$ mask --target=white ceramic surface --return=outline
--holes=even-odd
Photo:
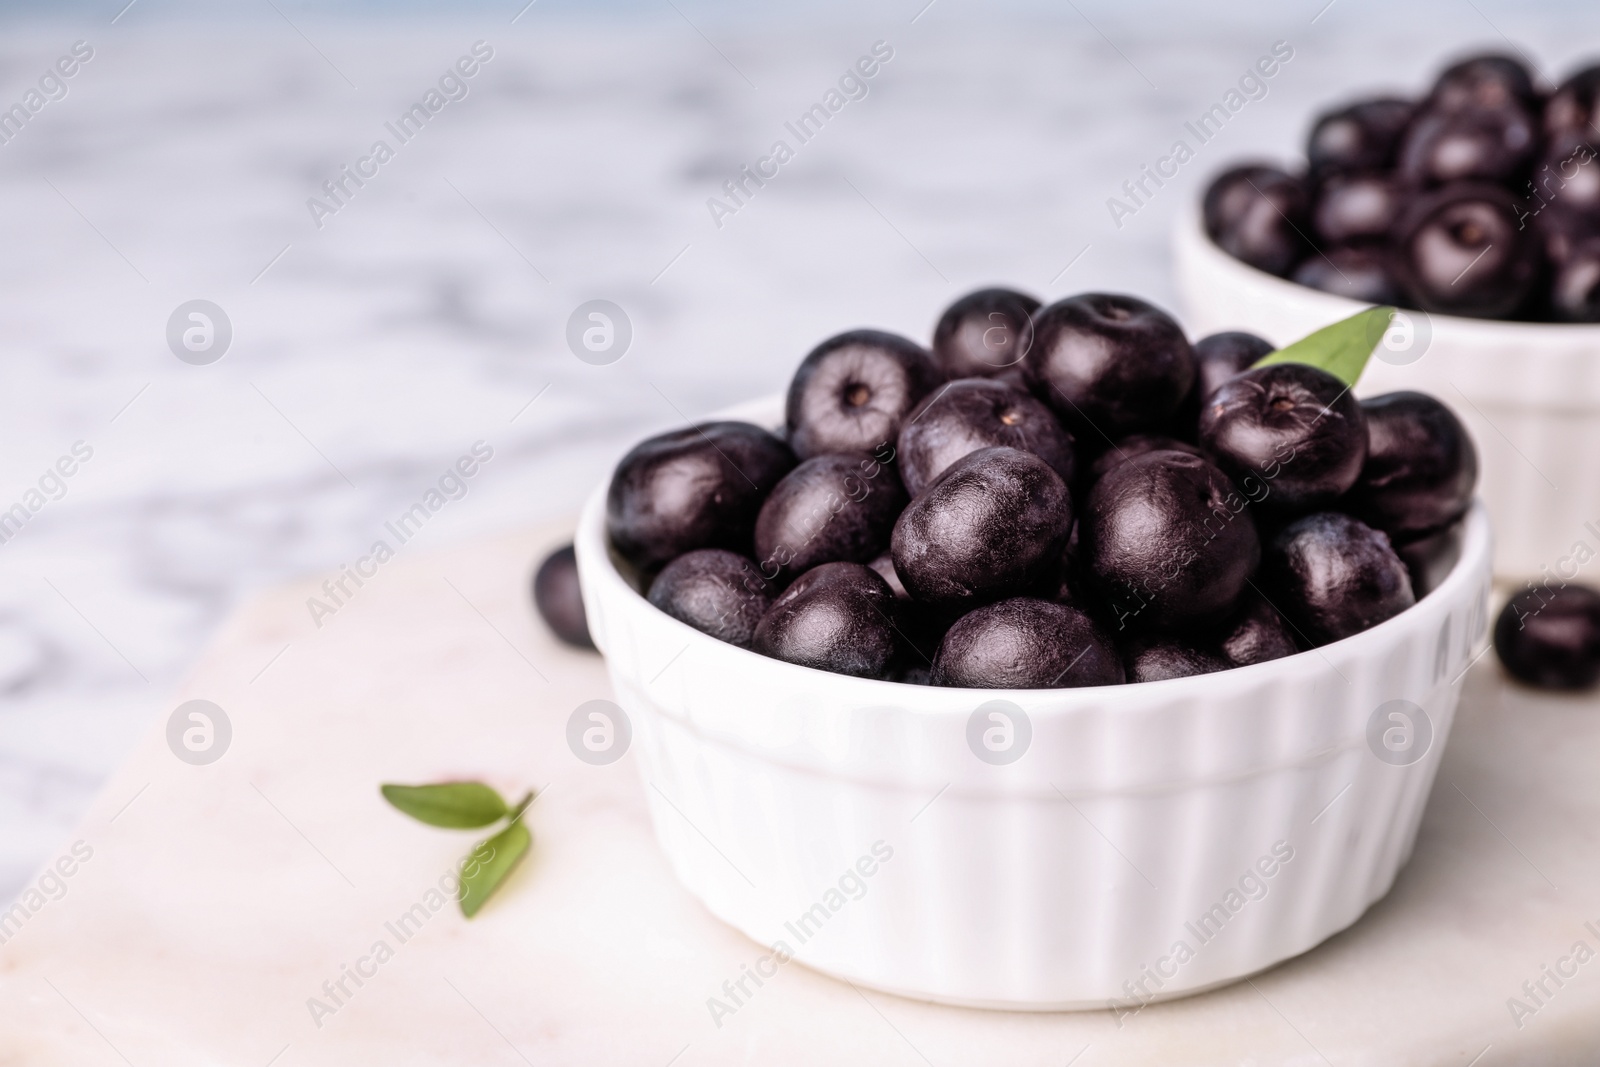
[[[1364,397],[1407,388],[1431,394],[1448,403],[1470,428],[1480,459],[1480,494],[1487,504],[1495,532],[1495,572],[1503,580],[1523,580],[1549,572],[1570,580],[1584,571],[1580,559],[1600,555],[1600,477],[1595,476],[1594,457],[1600,454],[1600,325],[1508,323],[1408,312],[1414,342],[1398,333],[1386,338],[1356,389]],[[1272,276],[1228,256],[1205,235],[1197,208],[1189,210],[1174,231],[1175,269],[1187,326],[1193,337],[1228,329],[1246,329],[1281,345],[1361,310],[1362,304]],[[1573,553],[1578,542],[1590,551]]]
[[[1484,632],[1490,581],[1488,520],[1480,506],[1467,519],[1458,564],[1438,589],[1404,614],[1350,639],[1283,660],[1195,678],[1130,686],[1048,691],[939,689],[844,677],[773,660],[705,636],[650,606],[617,566],[605,542],[603,484],[586,505],[575,540],[590,629],[606,657],[616,696],[634,724],[636,750],[647,780],[664,784],[649,796],[658,838],[680,880],[716,914],[758,941],[829,973],[889,991],[951,1003],[1020,1009],[1083,1009],[1179,995],[1226,983],[1297,955],[1352,923],[1390,888],[1411,847],[1468,665]],[[1404,768],[1380,761],[1368,748],[1368,726],[1381,706],[1398,699],[1424,708],[1434,739],[1425,756]],[[1015,737],[1032,736],[1016,761],[997,766],[978,758],[968,739],[996,721],[978,710],[996,699],[1012,703]],[[1347,841],[1345,851],[1312,858],[1294,846],[1318,822]],[[778,420],[775,399],[738,413],[771,426]],[[859,861],[871,878],[846,877]]]

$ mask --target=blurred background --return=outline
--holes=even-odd
[[[749,6],[710,0],[309,3],[302,0],[100,1],[0,4],[0,342],[6,375],[0,405],[0,900],[13,898],[143,731],[162,727],[176,686],[231,610],[259,587],[352,563],[476,441],[494,458],[402,551],[412,552],[571,513],[630,441],[783,387],[798,359],[828,334],[870,324],[926,341],[940,309],[971,287],[1004,282],[1047,299],[1089,289],[1125,290],[1173,307],[1166,253],[1170,228],[1214,172],[1243,155],[1293,161],[1315,111],[1367,90],[1420,91],[1445,59],[1472,48],[1518,50],[1550,81],[1600,53],[1600,9],[1583,0],[1170,2],[906,0]],[[1132,214],[1115,219],[1107,206],[1274,46],[1292,56],[1197,156]],[[594,299],[616,304],[632,332],[624,351],[582,361],[567,341],[574,310]],[[793,153],[763,185],[726,191],[782,140]],[[256,673],[286,668],[319,630],[308,610],[304,628]],[[788,127],[814,105],[844,101],[804,144]],[[840,82],[866,56],[879,59],[873,77]],[[207,300],[209,329],[181,306]],[[428,121],[391,130],[418,103]],[[71,478],[48,474],[76,454]]]

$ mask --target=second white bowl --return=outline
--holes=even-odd
[[[1500,322],[1405,311],[1411,337],[1397,330],[1376,352],[1356,390],[1363,397],[1407,388],[1431,394],[1450,405],[1469,427],[1480,457],[1480,492],[1495,526],[1495,575],[1510,582],[1552,574],[1567,581],[1579,576],[1583,561],[1600,553],[1600,325]],[[1365,305],[1270,275],[1227,255],[1205,233],[1197,206],[1189,209],[1174,233],[1175,270],[1187,329],[1194,338],[1223,330],[1247,330],[1281,346],[1359,311]]]

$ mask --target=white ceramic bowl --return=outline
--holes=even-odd
[[[1409,854],[1468,667],[1485,632],[1491,553],[1488,520],[1480,506],[1467,516],[1456,564],[1438,588],[1396,619],[1322,649],[1243,669],[1159,683],[1050,691],[942,689],[851,678],[777,661],[713,639],[658,611],[643,598],[606,541],[604,484],[587,501],[575,542],[588,623],[628,717],[658,839],[680,881],[715,914],[759,943],[725,988],[705,989],[710,1013],[741,1010],[790,959],[854,982],[927,1000],[1012,1009],[1134,1008],[1146,998],[1178,996],[1235,980],[1305,951],[1348,925],[1387,892]],[[1409,766],[1382,761],[1369,746],[1369,729],[1405,728],[1389,701],[1415,704]],[[775,427],[782,407],[776,398],[728,415]],[[996,699],[1010,703],[1003,721],[973,714]]]
[[[1579,569],[1572,555],[1575,543],[1585,542],[1589,555],[1600,553],[1600,430],[1600,325],[1498,322],[1405,311],[1415,341],[1396,333],[1377,352],[1356,389],[1364,397],[1406,388],[1429,393],[1448,403],[1470,428],[1480,457],[1480,491],[1494,523],[1496,575],[1511,582],[1543,575],[1545,567],[1570,581]],[[1205,234],[1198,207],[1191,207],[1173,235],[1177,281],[1191,337],[1232,329],[1249,330],[1281,346],[1360,310],[1364,305],[1267,274],[1227,255]]]

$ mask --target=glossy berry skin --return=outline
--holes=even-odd
[[[1576,253],[1579,247],[1590,239],[1600,237],[1600,213],[1590,215],[1566,210],[1565,205],[1558,199],[1539,210],[1537,203],[1529,206],[1527,210],[1536,211],[1528,221],[1542,240],[1549,259],[1557,268]]]
[[[1304,181],[1277,168],[1257,165],[1234,168],[1217,178],[1208,189],[1203,202],[1203,216],[1207,234],[1225,253],[1273,275],[1287,276],[1309,250],[1304,235],[1307,231],[1310,197]]]
[[[976,609],[958,619],[945,636],[934,659],[930,682],[937,686],[994,689],[1001,688],[1033,689],[1062,688],[1123,684],[1125,671],[1114,646],[1089,616],[1073,608],[1042,599],[1017,597]]]
[[[1158,450],[1113,467],[1091,490],[1079,527],[1085,572],[1093,591],[1109,605],[1114,630],[1177,630],[1192,624],[1214,623],[1230,612],[1259,563],[1260,547],[1254,522],[1245,500],[1219,469],[1205,459],[1182,452]]]
[[[672,617],[719,640],[744,647],[750,647],[757,625],[775,599],[777,591],[758,571],[753,561],[739,554],[720,549],[701,549],[683,555],[669,563],[652,582],[648,596],[650,603]]]
[[[1197,363],[1196,392],[1202,401],[1225,381],[1246,370],[1277,348],[1272,343],[1255,335],[1240,331],[1230,331],[1207,336],[1194,343],[1193,349]]]
[[[1074,440],[1048,407],[1033,396],[998,380],[970,378],[949,382],[932,392],[911,414],[900,432],[896,449],[897,466],[908,492],[915,497],[956,460],[983,447],[1004,446],[1030,452],[1042,458],[1070,485],[1075,473]]]
[[[1387,248],[1380,246],[1353,246],[1328,249],[1325,254],[1312,254],[1298,267],[1291,278],[1296,283],[1368,304],[1391,305],[1402,302],[1403,294],[1393,268],[1393,260]]]
[[[1217,653],[1188,641],[1174,638],[1151,640],[1138,640],[1131,642],[1125,651],[1124,657],[1127,679],[1130,683],[1162,681],[1211,673],[1231,669],[1234,665]]]
[[[1401,179],[1415,186],[1433,186],[1462,181],[1514,182],[1528,172],[1541,145],[1534,120],[1520,108],[1485,109],[1477,108],[1452,111],[1427,109],[1414,120],[1401,146],[1396,172]]]
[[[1022,362],[1031,348],[1033,339],[1032,317],[1041,303],[1027,294],[1004,288],[989,288],[970,293],[954,302],[943,312],[934,329],[932,355],[942,375],[948,379],[983,377],[998,378],[1019,386],[1022,382]]]
[[[649,438],[632,449],[618,464],[609,487],[607,501],[607,531],[615,550],[647,574],[687,551],[714,546],[748,554],[756,517],[768,492],[795,464],[795,457],[783,441],[759,427],[742,422],[711,422]]]
[[[1564,216],[1573,221],[1581,220],[1592,225],[1600,214],[1600,137],[1600,131],[1591,130],[1587,134],[1563,135],[1549,143],[1526,188],[1525,209],[1539,216],[1548,212]]]
[[[1233,666],[1247,666],[1293,655],[1299,651],[1292,628],[1275,607],[1254,591],[1246,594],[1240,607],[1227,625],[1218,649]]]
[[[1350,173],[1330,176],[1318,188],[1312,218],[1313,231],[1326,252],[1328,245],[1340,245],[1361,241],[1382,241],[1388,237],[1406,199],[1407,191],[1394,177],[1385,173]]]
[[[1309,510],[1332,502],[1356,483],[1367,453],[1367,433],[1364,413],[1347,386],[1329,373],[1305,364],[1281,363],[1255,368],[1224,383],[1208,400],[1200,415],[1200,444],[1257,503],[1280,512]]]
[[[575,647],[590,649],[595,647],[587,628],[586,617],[578,579],[574,547],[570,544],[559,548],[546,557],[537,570],[532,585],[533,598],[539,615],[560,640]]]
[[[1299,633],[1318,646],[1362,632],[1400,613],[1415,602],[1407,568],[1394,551],[1386,535],[1341,512],[1321,512],[1300,518],[1283,529],[1269,545],[1262,563],[1262,583],[1267,596],[1288,618]]]
[[[1515,678],[1530,685],[1550,690],[1586,690],[1600,681],[1600,592],[1583,585],[1552,586],[1548,584],[1520,591],[1509,600],[1496,622],[1493,639],[1495,650],[1506,670]]]
[[[1600,238],[1589,238],[1575,244],[1564,260],[1554,267],[1551,283],[1549,303],[1552,317],[1560,321],[1579,323],[1600,322]]]
[[[783,585],[819,564],[837,561],[867,563],[887,547],[891,530],[907,499],[893,466],[879,463],[866,452],[828,454],[803,461],[776,485],[759,512],[754,533],[755,557],[762,575]]]
[[[1344,507],[1367,523],[1401,541],[1456,522],[1469,508],[1478,473],[1477,452],[1465,427],[1449,408],[1430,395],[1402,390],[1361,401],[1369,443],[1364,465]]]
[[[787,395],[786,414],[789,442],[799,459],[835,452],[874,451],[893,442],[906,416],[941,379],[930,355],[918,345],[897,335],[875,330],[858,330],[840,334],[820,344],[804,359],[793,378]]]
[[[1521,225],[1514,196],[1500,187],[1476,183],[1447,186],[1413,201],[1398,224],[1396,267],[1406,292],[1415,306],[1430,312],[1489,318],[1507,318],[1523,306],[1539,278],[1542,255],[1534,230]]]
[[[1090,485],[1096,482],[1109,471],[1127,461],[1154,451],[1177,451],[1199,456],[1205,455],[1198,446],[1178,439],[1159,435],[1135,434],[1118,440],[1095,460],[1090,473]]]
[[[1576,135],[1588,138],[1600,137],[1595,128],[1600,121],[1600,65],[1594,65],[1578,71],[1565,80],[1550,97],[1543,112],[1544,131],[1551,141]]]
[[[1320,173],[1382,170],[1391,166],[1400,140],[1415,111],[1415,104],[1396,98],[1376,98],[1361,101],[1321,115],[1315,122],[1308,140],[1307,155],[1313,172]]]
[[[800,576],[773,604],[756,627],[752,647],[763,655],[825,671],[866,678],[886,678],[896,650],[896,634],[891,621],[895,598],[879,574],[862,564],[837,562],[820,565]]]
[[[1066,486],[1052,467],[1033,454],[1003,446],[974,451],[953,464],[929,487],[911,501],[895,524],[891,541],[894,568],[914,599],[942,611],[962,611],[989,601],[1048,590],[1057,579],[1060,556],[1072,528],[1072,503]]]
[[[1135,297],[1091,292],[1061,300],[1036,314],[1034,347],[1025,365],[1030,386],[1080,439],[1099,442],[1137,432],[1160,432],[1176,413],[1192,388],[1195,374],[1194,353],[1181,328],[1167,313]]]
[[[1438,76],[1427,100],[1426,105],[1444,110],[1519,108],[1535,114],[1540,107],[1540,97],[1526,66],[1518,59],[1503,54],[1483,54],[1464,58],[1448,67]]]

